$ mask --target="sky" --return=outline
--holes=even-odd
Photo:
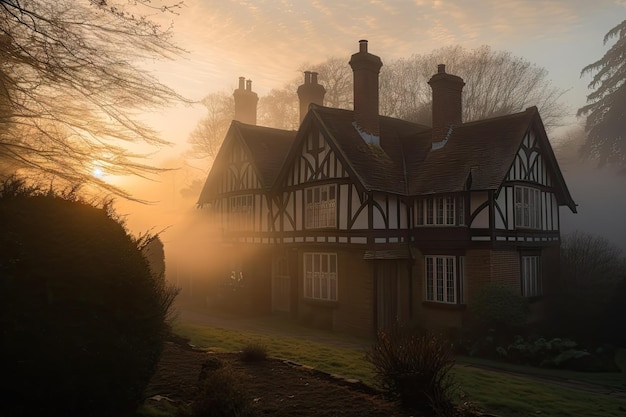
[[[602,43],[605,33],[626,18],[626,0],[369,0],[254,0],[186,0],[176,15],[159,16],[173,24],[174,41],[189,52],[175,61],[155,63],[151,68],[159,79],[190,99],[197,100],[212,92],[235,90],[239,75],[253,80],[252,87],[260,96],[301,76],[298,70],[304,62],[319,63],[330,57],[346,57],[346,64],[352,54],[358,51],[358,40],[369,40],[369,51],[381,57],[383,61],[429,52],[440,47],[459,44],[470,49],[485,45],[497,50],[505,50],[547,69],[554,84],[568,91],[564,97],[573,115],[585,102],[589,77],[580,77],[580,69],[600,58],[608,48]],[[175,108],[150,116],[148,120],[169,140],[177,144],[173,149],[164,150],[160,155],[171,155],[173,151],[184,149],[189,134],[203,115],[201,106]]]

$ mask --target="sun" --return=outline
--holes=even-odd
[[[103,178],[106,174],[102,164],[96,161],[92,163],[91,175],[96,178],[99,179],[103,179]]]

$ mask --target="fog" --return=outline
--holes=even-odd
[[[623,183],[626,178],[626,172],[623,167],[613,166],[605,166],[601,167],[595,162],[581,157],[578,151],[585,138],[583,129],[579,126],[572,126],[562,137],[556,141],[555,152],[567,185],[572,196],[577,205],[577,213],[573,214],[568,208],[561,208],[561,233],[566,234],[578,230],[604,237],[626,251],[626,222],[624,218],[626,211],[626,190]]]
[[[210,167],[210,161],[186,160],[181,156],[162,162],[161,167],[174,168],[151,179],[135,179],[123,186],[136,198],[149,201],[145,203],[119,199],[115,203],[116,212],[124,218],[127,227],[134,236],[147,233],[159,234],[164,246],[166,270],[166,279],[181,289],[181,297],[191,297],[200,292],[210,279],[215,280],[221,276],[212,267],[221,256],[211,244],[219,235],[219,230],[216,224],[212,222],[207,209],[198,209],[196,205],[200,191]]]

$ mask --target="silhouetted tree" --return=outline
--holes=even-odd
[[[188,142],[191,146],[191,154],[197,158],[215,158],[235,113],[233,95],[225,92],[218,92],[209,94],[200,101],[207,111],[206,116],[199,121],[196,127],[190,134]]]
[[[144,175],[157,170],[135,158],[139,156],[126,150],[125,142],[142,142],[157,146],[166,143],[136,117],[139,109],[156,109],[183,100],[176,92],[161,83],[141,67],[146,59],[172,59],[183,51],[171,42],[171,29],[164,28],[141,12],[174,11],[179,4],[166,5],[144,0],[129,2],[118,0],[19,0],[0,0],[0,164],[5,166],[4,174],[19,169],[73,183],[90,183],[127,197],[127,194],[92,175],[94,160],[108,173]]]
[[[604,38],[604,45],[613,38],[617,38],[615,44],[606,52],[602,58],[582,69],[581,75],[595,73],[588,87],[596,90],[587,96],[587,104],[578,110],[578,116],[586,115],[586,129],[588,138],[582,150],[586,154],[597,160],[602,164],[612,162],[625,163],[626,154],[626,19],[608,32]]]

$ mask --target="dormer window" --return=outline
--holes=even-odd
[[[521,228],[540,229],[542,225],[541,212],[541,195],[539,190],[535,188],[524,186],[515,186],[515,226]]]
[[[330,184],[310,188],[306,189],[305,197],[306,217],[306,229],[329,228],[335,228],[337,220],[336,207],[336,185]]]

